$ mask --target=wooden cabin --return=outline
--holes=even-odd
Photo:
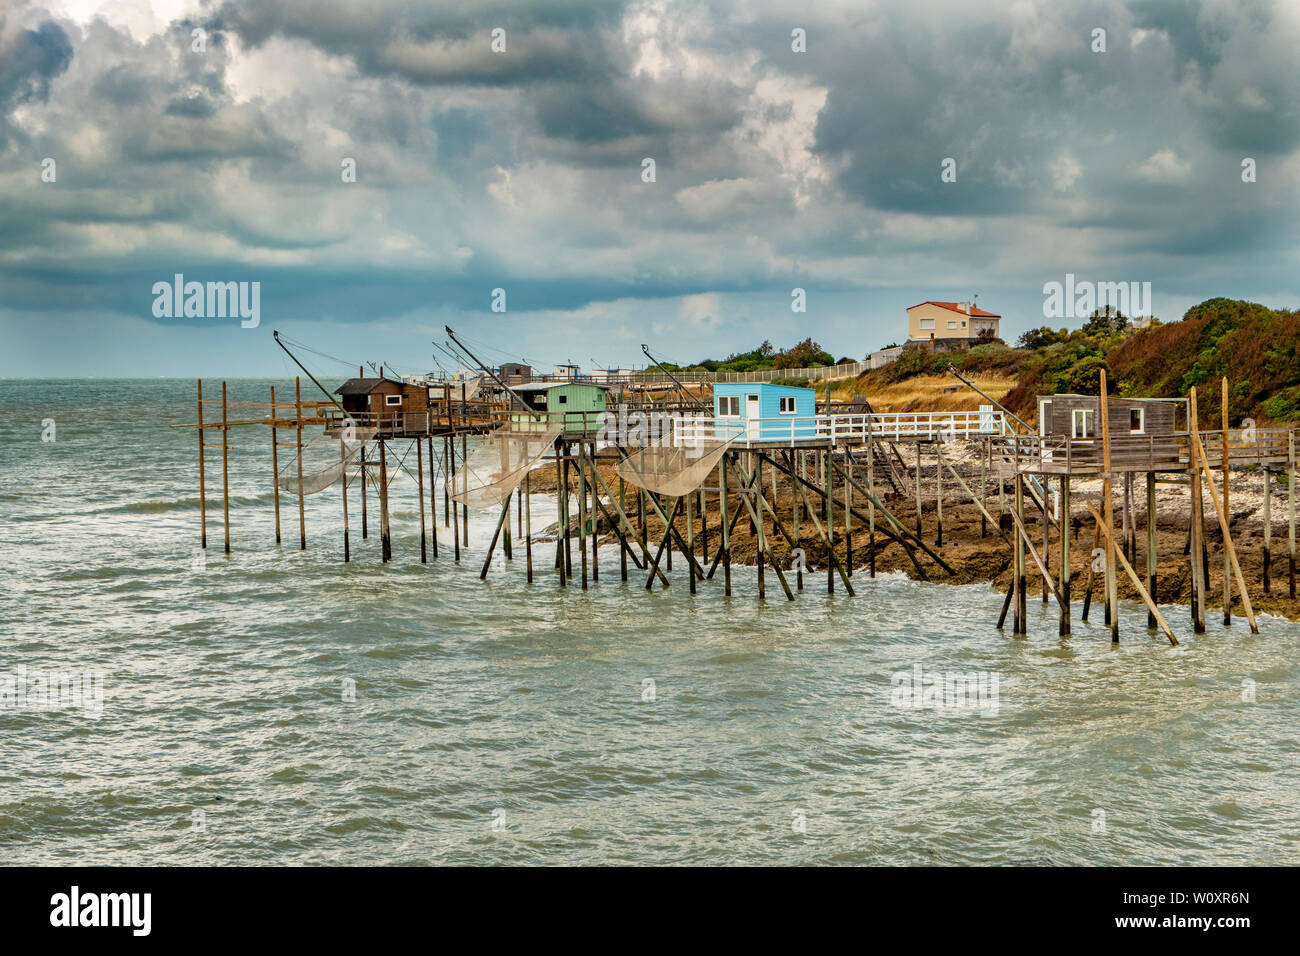
[[[423,434],[427,432],[430,414],[429,390],[427,386],[382,378],[352,378],[334,391],[343,407],[359,427],[378,427],[382,432],[394,434],[416,433]]]
[[[512,386],[527,384],[532,381],[532,370],[529,365],[518,363],[505,363],[500,366],[499,373],[501,379],[508,385]]]
[[[600,430],[606,422],[607,388],[601,385],[572,382],[553,382],[555,383],[522,385],[512,390],[524,401],[525,408],[515,407],[510,414],[513,429],[528,431],[543,431],[560,424],[565,433],[588,433]]]
[[[1142,398],[1109,396],[1107,406],[1113,466],[1118,470],[1141,467],[1153,469],[1179,467],[1185,448],[1188,401],[1183,399]],[[1076,394],[1038,396],[1039,434],[1054,459],[1065,456],[1078,465],[1100,464],[1102,460],[1100,397]]]
[[[816,437],[816,402],[814,389],[765,383],[714,383],[713,390],[715,429],[720,436],[735,437],[751,442],[765,442],[811,440]]]

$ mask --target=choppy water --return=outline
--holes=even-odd
[[[604,577],[591,591],[560,590],[549,576],[527,588],[520,560],[478,579],[490,518],[476,516],[467,559],[420,565],[413,490],[396,493],[393,563],[381,565],[376,536],[363,543],[353,522],[354,563],[343,566],[337,491],[308,500],[309,552],[297,551],[292,498],[284,507],[285,545],[273,546],[268,432],[240,430],[231,453],[233,556],[221,555],[219,484],[210,483],[210,549],[205,570],[191,569],[198,528],[194,433],[165,426],[194,419],[192,381],[0,382],[0,677],[54,670],[103,672],[103,715],[0,705],[0,855],[9,863],[195,864],[200,863],[1297,863],[1300,733],[1298,625],[1266,618],[1257,638],[1241,625],[1193,639],[1184,608],[1170,611],[1183,647],[1148,634],[1142,608],[1123,608],[1124,642],[1115,649],[1097,620],[1059,641],[1053,611],[1033,600],[1028,641],[994,630],[1001,599],[990,590],[856,576],[857,598],[825,597],[821,575],[795,603],[756,600],[753,572],[738,568],[733,600],[711,584],[689,597],[680,565],[667,593],[619,582],[615,550],[602,552]],[[997,713],[893,707],[890,676],[925,670],[998,676]],[[270,381],[233,382],[231,400],[263,400]],[[53,418],[57,441],[41,442],[42,420]],[[356,701],[343,700],[346,679],[356,681]],[[1245,681],[1254,681],[1255,702],[1242,701]]]

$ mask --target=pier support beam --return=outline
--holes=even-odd
[[[1070,510],[1070,480],[1068,475],[1061,478],[1059,514],[1060,524],[1060,557],[1058,590],[1060,595],[1059,635],[1067,638],[1071,633],[1070,603],[1071,598],[1070,533],[1071,529]]]
[[[390,561],[392,556],[389,509],[389,486],[387,470],[387,460],[386,443],[381,438],[379,446],[380,484],[379,494],[380,506],[381,559],[385,563]]]
[[[436,502],[436,480],[435,459],[431,434],[427,439],[427,445],[429,468],[429,500],[432,553],[433,558],[438,558],[438,536]]]
[[[421,563],[427,563],[427,532],[425,518],[423,453],[420,441],[417,437],[414,442],[417,453],[417,466],[416,470],[418,493]]]
[[[1147,569],[1147,590],[1153,603],[1158,602],[1157,579],[1158,561],[1157,546],[1158,515],[1156,499],[1156,477],[1154,472],[1148,472],[1146,476],[1147,528],[1147,553],[1146,557]],[[1158,625],[1153,611],[1148,612],[1148,627],[1153,628]]]
[[[207,549],[206,518],[205,448],[204,441],[204,408],[202,394],[202,381],[200,377],[197,382],[198,430],[199,500],[200,508],[201,548]]]

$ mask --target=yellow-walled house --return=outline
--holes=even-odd
[[[968,302],[949,302],[927,301],[907,309],[909,324],[909,340],[924,341],[944,339],[976,339],[982,334],[999,337],[1000,315],[983,310]]]

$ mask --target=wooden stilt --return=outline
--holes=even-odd
[[[1147,589],[1153,603],[1157,601],[1157,581],[1158,559],[1157,546],[1158,515],[1156,499],[1156,484],[1154,471],[1146,474],[1147,528],[1147,544],[1146,548],[1147,572]],[[1153,611],[1148,613],[1148,627],[1153,628],[1158,625]]]
[[[1100,526],[1095,525],[1092,546],[1089,551],[1088,560],[1088,569],[1085,587],[1085,592],[1081,617],[1081,622],[1087,622],[1092,601],[1092,590],[1095,571],[1094,570],[1095,556],[1100,540]]]
[[[1113,511],[1113,499],[1107,379],[1105,368],[1100,370],[1100,414],[1102,429],[1103,459],[1103,475],[1102,490],[1106,545],[1106,578],[1108,613],[1112,643],[1119,643],[1118,588],[1115,555],[1115,544],[1112,531],[1114,526]]]
[[[1266,596],[1271,593],[1271,544],[1272,536],[1271,503],[1272,494],[1271,481],[1271,466],[1266,463],[1262,466],[1263,482],[1263,535],[1262,578],[1263,592]]]
[[[1132,584],[1147,605],[1150,613],[1154,615],[1159,625],[1165,632],[1172,646],[1178,646],[1178,641],[1156,605],[1142,584],[1141,580],[1123,555],[1122,550],[1116,547],[1110,528],[1105,526],[1095,508],[1089,505],[1089,509],[1105,533],[1110,551],[1118,560],[1129,577]]]
[[[342,432],[340,432],[339,444],[340,448],[341,483],[342,497],[344,556],[345,563],[350,562],[350,537],[347,490],[347,473],[346,444]]]
[[[599,582],[599,561],[598,556],[599,534],[599,519],[597,513],[598,498],[594,478],[584,479],[585,489],[590,492],[592,502],[589,511],[591,519],[591,548],[592,578],[593,582]],[[587,451],[586,460],[586,465],[593,477],[596,470],[595,447],[593,442]]]
[[[416,470],[417,478],[420,538],[421,563],[427,563],[427,533],[425,519],[423,453],[420,441],[417,437],[414,442],[417,453],[417,466]]]
[[[833,482],[831,460],[833,449],[827,448],[823,453],[823,467],[825,475],[825,489],[824,496],[826,531],[829,556],[827,574],[827,584],[828,594],[834,594],[834,515]]]
[[[1071,596],[1070,537],[1071,524],[1070,515],[1070,480],[1068,475],[1061,478],[1060,504],[1059,516],[1060,536],[1059,586],[1061,600],[1059,623],[1059,635],[1067,638],[1071,633],[1070,603]]]
[[[686,530],[688,552],[693,562],[695,551],[694,520],[694,494],[688,492],[684,497],[686,505]],[[693,572],[688,575],[689,579],[689,593],[696,594],[696,576]]]
[[[915,444],[915,466],[916,470],[915,479],[916,523],[916,534],[919,539],[923,535],[922,524],[923,518],[922,514],[923,508],[921,473],[921,444],[918,440]]]
[[[874,496],[874,469],[875,449],[870,422],[868,418],[867,429],[867,460],[866,464],[868,497],[868,553],[869,577],[874,579],[876,575],[876,530]]]
[[[1205,479],[1209,487],[1211,499],[1215,506],[1220,526],[1229,555],[1241,597],[1244,612],[1250,625],[1252,633],[1259,634],[1258,627],[1242,571],[1231,536],[1228,532],[1228,524],[1215,489],[1214,480],[1205,457],[1204,449],[1201,443],[1199,432],[1193,430],[1192,435],[1193,443],[1197,449],[1196,454],[1197,461],[1204,470]],[[1195,387],[1192,391],[1191,407],[1195,410]]]
[[[455,563],[460,563],[460,531],[458,502],[453,498],[446,510],[451,514],[453,544],[454,548],[454,559]],[[455,439],[453,434],[447,438],[447,465],[448,471],[445,480],[446,484],[454,487],[456,479],[456,466]],[[450,386],[447,393],[450,398]],[[448,407],[450,417],[450,401]]]
[[[1206,590],[1203,571],[1204,551],[1202,546],[1203,528],[1203,502],[1201,480],[1201,472],[1198,461],[1200,450],[1196,396],[1193,388],[1191,398],[1190,411],[1191,450],[1189,456],[1189,466],[1191,473],[1190,545],[1189,549],[1192,580],[1192,598],[1191,613],[1194,634],[1205,633]]]
[[[272,419],[271,432],[273,459],[273,477],[275,540],[276,545],[281,544],[281,523],[279,485],[278,450],[278,431],[275,424],[278,413],[275,397],[275,387],[271,385],[270,391],[271,415]]]
[[[533,583],[533,569],[531,523],[530,473],[526,473],[524,479],[524,491],[523,496],[525,519],[526,580],[529,584]]]
[[[443,486],[444,510],[444,527],[452,528],[452,509],[450,501],[450,492],[452,488],[451,472],[449,470],[452,466],[451,439],[447,436],[443,436],[444,453],[442,464],[442,471],[444,479]]]
[[[462,542],[467,549],[469,545],[469,510],[467,504],[463,504],[461,510]],[[462,431],[461,436],[461,460],[463,469],[468,459],[467,433]],[[462,381],[461,388],[461,399],[463,412],[467,417],[468,411],[466,396],[466,384]]]
[[[561,587],[567,587],[568,573],[565,551],[565,542],[568,532],[568,504],[566,492],[565,459],[565,447],[563,441],[556,441],[556,463],[557,501],[559,508],[556,542],[556,567],[559,573]]]
[[[1024,539],[1023,535],[1016,535],[1015,541],[1013,570],[1015,586],[1013,621],[1013,634],[1027,633],[1025,620],[1026,612],[1025,589],[1026,585]],[[1023,525],[1023,478],[1018,470],[1013,478],[1014,494],[1014,506],[1013,517],[1018,525]]]
[[[618,533],[620,537],[620,566],[621,580],[624,582],[628,581],[627,555],[628,551],[624,526],[621,520],[618,526]],[[626,505],[626,491],[625,480],[620,474],[618,486],[619,492],[618,510],[621,517],[625,511]],[[701,496],[703,501],[703,492]]]
[[[199,493],[201,536],[201,548],[207,549],[206,508],[205,452],[204,435],[204,425],[205,419],[202,392],[202,381],[200,377],[197,381],[198,439]]]
[[[503,527],[508,531],[508,524],[510,504],[510,498],[508,495],[502,505],[501,512],[487,551],[485,561],[480,573],[480,579],[485,580],[499,539],[501,538]]]
[[[987,534],[988,523],[986,518],[987,512],[987,479],[988,461],[991,456],[991,445],[986,437],[981,450],[980,463],[981,471],[980,475],[981,531],[981,538],[985,538]]]
[[[224,552],[228,555],[231,551],[230,538],[228,464],[228,423],[227,400],[227,386],[224,380],[222,386],[222,445],[223,518]],[[301,441],[299,441],[299,451],[301,451]],[[301,500],[301,485],[300,487],[300,502]]]
[[[438,555],[438,518],[436,508],[436,481],[435,458],[432,440],[432,436],[427,436],[427,444],[429,471],[429,498],[432,556],[436,559]]]
[[[365,444],[363,441],[360,451],[360,464],[362,536],[363,541],[368,538],[367,495],[367,461]]]
[[[847,575],[852,578],[853,572],[853,528],[852,524],[853,510],[852,494],[853,482],[845,481],[843,485],[844,507],[844,526],[845,544],[844,548],[845,558],[844,562]],[[852,477],[854,464],[850,448],[846,446],[844,454],[845,459],[844,463],[846,472]],[[776,500],[775,483],[775,471],[773,477],[774,487],[773,496],[774,504]]]
[[[379,445],[380,486],[379,491],[380,513],[381,560],[384,564],[392,559],[389,499],[389,486],[387,468],[386,442],[380,438]]]
[[[936,546],[943,547],[943,494],[942,490],[943,480],[943,451],[942,440],[935,444],[936,456],[936,476],[935,489],[936,511],[936,537],[935,542]]]
[[[1229,522],[1229,532],[1231,534],[1230,479],[1229,420],[1229,387],[1228,380],[1225,375],[1221,380],[1221,427],[1222,431],[1221,458],[1223,488],[1222,492],[1223,510]],[[1230,563],[1225,545],[1223,552],[1223,623],[1226,627],[1231,624],[1232,618],[1231,610],[1232,604],[1232,577],[1230,571]]]
[[[586,483],[585,468],[583,462],[583,444],[579,442],[577,455],[576,466],[578,482],[579,538],[581,573],[581,586],[583,590],[588,590],[587,528]]]
[[[723,453],[719,466],[720,496],[719,506],[721,518],[720,530],[721,538],[721,548],[720,552],[724,573],[724,595],[730,597],[732,593],[731,580],[730,553],[730,523],[727,484],[727,461],[730,453]]]
[[[295,381],[296,431],[297,455],[298,504],[300,534],[300,550],[306,550],[305,517],[305,498],[303,476],[303,462],[302,458],[303,448],[302,432],[303,416],[301,397],[301,380],[299,376]]]
[[[1042,475],[1042,499],[1039,503],[1039,508],[1042,524],[1041,530],[1042,534],[1043,582],[1041,597],[1043,605],[1046,606],[1048,599],[1048,593],[1051,586],[1050,563],[1050,529],[1051,523],[1049,509],[1049,497],[1047,478]]]

